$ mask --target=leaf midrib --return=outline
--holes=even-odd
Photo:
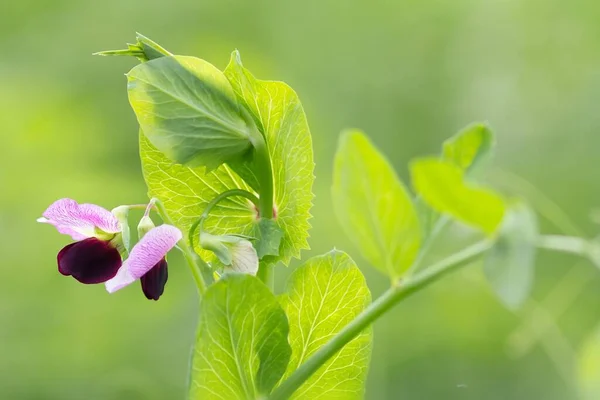
[[[230,292],[228,289],[226,300],[226,312],[229,336],[233,354],[236,365],[238,372],[240,381],[247,399],[253,399],[254,397],[253,393],[250,393],[248,389],[245,375],[243,374],[242,367],[240,364],[237,351],[237,343],[235,339],[232,334],[232,330],[233,332],[231,321],[229,308],[230,300]]]
[[[303,345],[303,350],[300,356],[298,361],[298,365],[301,365],[304,360],[305,355],[309,345],[311,341],[310,342],[311,337],[314,333],[315,323],[319,318],[321,311],[323,307],[324,301],[329,290],[329,288],[333,274],[329,276],[326,288],[324,290],[319,303],[319,308],[312,321],[310,331],[309,329],[308,335]]]

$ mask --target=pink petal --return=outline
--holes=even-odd
[[[160,225],[147,233],[132,249],[128,259],[125,261],[115,277],[105,283],[106,289],[110,294],[132,283],[143,276],[162,260],[166,255],[176,244],[182,237],[181,231],[175,227],[170,225]]]
[[[107,233],[117,233],[121,231],[120,225],[116,217],[109,211],[99,206],[92,204],[79,204],[74,200],[66,198],[58,200],[49,206],[43,214],[43,218],[39,218],[37,222],[47,223],[55,226],[60,233],[69,235],[75,240],[81,240],[95,235],[95,228],[98,228]]]

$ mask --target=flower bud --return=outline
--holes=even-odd
[[[138,232],[138,235],[139,239],[140,239],[145,236],[148,232],[152,230],[155,226],[153,222],[149,216],[143,216],[140,221],[137,228]]]
[[[130,248],[130,229],[128,221],[129,210],[129,206],[119,206],[115,208],[110,212],[118,219],[121,230],[121,236],[120,240],[122,241],[122,245],[127,253],[129,252]]]
[[[231,270],[252,275],[257,275],[259,261],[257,253],[249,239],[242,236],[230,235],[213,235],[202,231],[200,238],[200,244],[202,248],[213,252],[222,263]]]

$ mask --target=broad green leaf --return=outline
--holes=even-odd
[[[503,198],[492,190],[466,182],[464,178],[464,171],[452,163],[434,158],[422,158],[411,162],[411,171],[413,186],[417,192],[427,204],[437,212],[447,214],[464,223],[480,229],[489,234],[494,233],[502,221],[505,210],[505,202]]]
[[[191,226],[199,217],[209,202],[221,193],[231,189],[241,189],[253,192],[251,188],[227,165],[222,165],[215,170],[208,171],[203,167],[191,167],[174,163],[153,145],[140,129],[139,138],[140,154],[143,173],[149,191],[148,196],[160,199],[163,203],[174,223],[184,232],[188,232]],[[250,234],[255,231],[258,220],[254,205],[246,199],[237,197],[230,197],[221,202],[213,210],[210,217],[205,221],[204,227],[208,231],[217,235],[234,234]],[[196,242],[195,250],[206,260],[219,265],[218,259],[214,253],[204,249]],[[156,56],[161,56],[157,51]]]
[[[452,162],[460,168],[464,170],[470,170],[475,167],[490,153],[494,144],[494,137],[492,132],[485,124],[477,123],[468,126],[444,142],[443,147],[443,158]]]
[[[277,224],[283,232],[279,256],[268,258],[269,262],[282,261],[287,265],[292,257],[298,258],[302,249],[308,249],[308,236],[310,213],[313,198],[312,187],[314,180],[314,167],[311,136],[305,114],[297,95],[289,86],[282,82],[257,80],[242,64],[239,53],[234,50],[229,64],[224,72],[231,84],[239,101],[244,104],[265,136],[271,158],[274,175],[274,200]],[[246,164],[233,163],[232,168],[252,186],[256,189],[256,180]]]
[[[184,232],[188,232],[191,226],[203,212],[209,202],[222,192],[237,188],[252,191],[250,187],[234,172],[226,165],[222,165],[215,170],[207,172],[204,167],[191,168],[180,164],[174,164],[162,153],[153,146],[142,132],[140,132],[140,151],[143,174],[149,190],[149,197],[155,197],[161,200],[175,224],[179,228]],[[211,212],[211,216],[204,222],[204,230],[216,235],[233,234],[241,234],[252,235],[258,220],[254,205],[246,199],[241,197],[230,197],[220,202]],[[196,242],[195,250],[206,260],[213,262],[218,258],[210,251],[205,250]]]
[[[584,344],[580,350],[578,364],[578,374],[581,398],[583,400],[596,400],[600,398],[600,331],[596,331]]]
[[[261,259],[265,256],[278,256],[281,242],[284,233],[274,220],[266,219],[260,219],[256,227],[254,234],[256,241],[254,245],[256,249],[259,259]]]
[[[486,124],[480,123],[474,123],[464,128],[448,139],[444,142],[442,150],[442,159],[453,163],[466,172],[466,175],[471,176],[473,171],[485,161],[491,155],[493,148],[495,139],[493,133]],[[439,213],[433,210],[418,196],[415,203],[421,224],[424,240],[429,236],[439,219]]]
[[[254,107],[245,105],[265,133],[274,169],[275,203],[277,218],[276,222],[283,232],[279,256],[267,256],[269,264],[281,260],[287,265],[292,257],[299,257],[300,250],[308,248],[308,235],[310,212],[313,197],[312,190],[314,166],[310,133],[302,107],[294,91],[283,83],[257,80],[238,62],[229,66],[226,72],[238,94],[237,98],[246,104],[239,94],[239,86],[234,79],[236,71],[243,71],[246,83],[251,81],[256,90],[256,97],[246,96]],[[202,167],[191,167],[174,164],[140,132],[140,150],[144,175],[151,197],[157,197],[162,201],[178,227],[186,233],[204,209],[209,201],[226,190],[238,188],[250,191],[257,188],[256,180],[243,163],[230,162],[231,166],[223,165],[213,171],[207,171]],[[256,232],[258,220],[254,206],[244,199],[230,198],[218,205],[204,225],[206,230],[214,234],[243,234],[253,236]],[[196,250],[208,261],[215,261],[215,255],[196,246]],[[267,121],[263,124],[259,120],[258,113]],[[242,173],[247,182],[240,178],[238,173]],[[239,54],[234,52],[235,59],[239,61]]]
[[[487,279],[498,296],[509,309],[515,310],[519,308],[527,298],[531,290],[534,278],[536,243],[538,232],[537,220],[533,211],[525,205],[518,203],[507,210],[496,242],[486,257],[484,268]]]
[[[359,269],[347,254],[335,250],[327,254],[310,259],[293,273],[287,285],[286,293],[280,297],[280,301],[288,317],[290,325],[289,339],[292,350],[292,355],[286,373],[287,377],[330,339],[369,305],[371,298],[366,282]],[[350,342],[304,383],[292,397],[294,399],[362,399],[371,351],[372,333],[370,327]]]
[[[287,338],[289,329],[286,315],[275,297],[266,286],[255,277],[243,274],[227,273],[217,282],[209,287],[201,301],[199,325],[193,359],[190,393],[190,400],[229,399],[257,399],[269,393],[285,372],[290,356],[291,350]]]
[[[251,149],[250,135],[257,130],[251,117],[237,102],[231,86],[223,73],[206,61],[194,57],[176,56],[164,56],[141,64],[135,67],[127,74],[129,99],[141,128],[152,144],[174,162],[196,166],[205,166],[212,170],[225,162],[243,159]]]
[[[412,264],[419,250],[421,235],[418,218],[409,193],[383,155],[377,150],[361,131],[350,131],[342,134],[335,159],[332,193],[335,213],[346,233],[367,261],[394,279],[402,275]]]

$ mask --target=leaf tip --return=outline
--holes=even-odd
[[[340,135],[339,140],[338,147],[340,148],[344,147],[348,144],[355,141],[366,141],[368,140],[365,134],[362,130],[354,128],[350,128],[342,131]]]
[[[347,252],[346,254],[343,250],[338,249],[335,247],[326,254],[329,256],[335,257],[340,256],[347,256]]]

